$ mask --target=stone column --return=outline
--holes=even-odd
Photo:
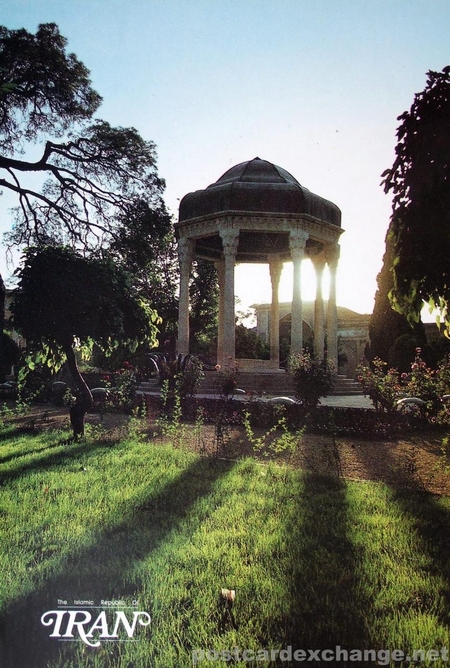
[[[336,243],[329,246],[325,251],[326,260],[328,264],[330,276],[330,283],[328,304],[327,313],[327,360],[335,367],[336,373],[338,369],[338,349],[337,334],[338,328],[336,294],[336,276],[340,250],[339,244]]]
[[[291,353],[293,354],[301,352],[303,347],[303,326],[302,307],[301,284],[301,265],[305,255],[306,243],[309,237],[308,233],[302,230],[291,230],[289,238],[290,250],[293,263],[293,292],[291,324]]]
[[[325,341],[324,320],[323,284],[323,276],[326,260],[323,254],[319,254],[311,258],[314,266],[316,277],[316,295],[314,309],[314,354],[321,359],[323,359],[325,355],[324,346]]]
[[[179,261],[180,273],[179,304],[178,331],[178,335],[177,350],[178,354],[189,354],[189,283],[193,257],[194,244],[194,240],[183,237],[179,239],[177,248]]]
[[[224,260],[216,261],[216,266],[218,279],[219,293],[219,298],[218,327],[217,356],[217,363],[222,364],[224,357],[224,319],[225,289],[225,264]]]
[[[279,368],[280,359],[279,358],[279,285],[283,264],[278,255],[269,256],[269,264],[272,290],[271,311],[270,334],[270,359],[273,366]]]
[[[239,230],[231,228],[219,231],[222,239],[224,258],[224,300],[222,337],[223,345],[223,356],[221,362],[222,366],[227,366],[234,367],[235,359],[235,295],[234,276],[235,262],[239,240]]]

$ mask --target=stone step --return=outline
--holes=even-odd
[[[247,392],[252,392],[259,393],[293,395],[294,389],[292,379],[286,372],[274,373],[261,373],[239,372],[236,376],[236,387]],[[214,371],[210,372],[206,371],[205,377],[201,382],[198,391],[206,393],[211,392],[220,393],[225,381],[225,376],[219,372]]]
[[[333,390],[331,394],[335,396],[354,396],[363,395],[360,383],[353,379],[340,375],[339,374],[336,378]]]
[[[244,390],[246,392],[251,392],[282,395],[285,396],[293,396],[295,392],[293,379],[290,375],[284,372],[278,373],[256,374],[257,373],[239,372],[236,377],[237,388]],[[357,381],[343,376],[337,376],[331,395],[339,396],[352,395],[362,395],[361,386]],[[223,375],[217,372],[206,372],[205,377],[201,382],[198,391],[202,393],[220,393],[224,378]]]
[[[330,396],[363,396],[363,393],[360,388],[334,388],[330,394]]]

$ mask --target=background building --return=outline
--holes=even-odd
[[[356,367],[362,362],[366,362],[364,355],[365,347],[369,339],[368,334],[368,329],[370,314],[360,314],[344,307],[337,306],[338,367],[338,373],[352,378],[356,377]],[[256,331],[263,343],[269,344],[271,323],[271,305],[267,303],[251,305],[255,310],[257,320]],[[313,346],[314,320],[314,302],[303,302],[303,344]],[[290,339],[291,321],[291,303],[279,303],[279,336],[281,344]]]

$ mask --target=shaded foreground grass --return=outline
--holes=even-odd
[[[5,668],[89,668],[189,668],[194,650],[258,649],[322,649],[326,648],[428,650],[450,645],[450,500],[410,489],[399,489],[375,482],[350,482],[251,459],[234,462],[200,459],[196,454],[132,439],[113,444],[94,439],[66,447],[58,432],[28,435],[11,432],[0,435],[0,572],[0,667]],[[94,649],[81,642],[60,642],[39,622],[44,611],[56,609],[58,600],[111,600],[138,601],[138,608],[151,614],[152,626],[138,629],[133,642],[104,642]],[[219,594],[223,586],[237,591],[233,609],[222,603]],[[297,665],[277,660],[244,665]],[[224,666],[226,662],[204,660],[200,666]]]

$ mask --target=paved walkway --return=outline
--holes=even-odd
[[[373,409],[374,407],[372,401],[367,397],[360,395],[353,395],[339,396],[331,395],[320,400],[319,405],[324,406],[348,408],[358,408]],[[198,393],[194,396],[197,398],[213,398],[218,399],[220,395],[214,394]],[[239,401],[245,401],[249,398],[244,394],[237,393],[232,398]],[[146,394],[159,395],[159,391],[153,389],[149,391],[145,391]],[[144,393],[143,389],[138,389],[136,393],[140,394]]]
[[[373,409],[374,406],[370,398],[360,395],[350,395],[346,396],[332,396],[326,397],[320,400],[319,405],[325,406],[349,408],[366,408]]]

